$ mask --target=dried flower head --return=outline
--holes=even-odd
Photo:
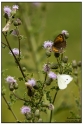
[[[49,72],[50,71],[50,67],[49,64],[44,64],[43,68],[44,72]]]
[[[49,104],[48,106],[49,110],[54,110],[54,105],[53,104]]]

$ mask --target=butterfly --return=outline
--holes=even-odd
[[[65,36],[64,34],[59,34],[54,40],[54,42],[52,46],[52,49],[54,53],[62,53],[64,48],[66,47],[66,43]]]
[[[69,83],[73,80],[73,77],[69,76],[71,75],[61,74],[62,75],[58,74],[57,77],[59,89],[65,89]]]

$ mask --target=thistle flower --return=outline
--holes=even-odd
[[[62,30],[61,33],[64,34],[66,39],[69,37],[69,34],[67,30]]]
[[[48,74],[49,78],[53,79],[54,81],[57,77],[56,74],[54,72],[50,71]]]
[[[13,4],[12,9],[16,10],[20,8],[19,7],[18,5],[14,5]]]
[[[9,17],[11,13],[11,11],[12,11],[10,7],[6,6],[4,6],[4,14],[5,12],[8,16]]]
[[[28,87],[28,85],[32,86],[32,87],[36,85],[36,83],[35,79],[32,78],[26,82],[25,85],[27,85]]]
[[[45,49],[47,48],[51,48],[53,44],[53,42],[51,41],[45,41],[43,45]]]
[[[30,113],[31,112],[31,108],[27,106],[23,106],[21,109],[21,113],[24,114]]]
[[[12,83],[16,83],[16,79],[15,81],[14,77],[9,76],[5,79],[7,83],[11,84]]]
[[[12,50],[14,54],[14,55],[18,56],[19,54],[19,49],[17,48],[16,48],[12,49]],[[11,51],[8,53],[12,55]]]

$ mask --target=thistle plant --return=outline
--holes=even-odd
[[[14,62],[14,66],[20,71],[18,79],[15,73],[14,76],[11,75],[11,71],[9,75],[6,75],[6,68],[4,71],[2,68],[2,79],[3,77],[6,85],[8,86],[4,86],[2,82],[2,93],[1,91],[2,98],[5,102],[6,103],[8,108],[15,119],[15,122],[26,123],[51,122],[57,122],[56,115],[57,112],[63,109],[67,108],[71,111],[68,117],[67,115],[64,122],[81,122],[81,102],[80,93],[81,91],[79,82],[79,78],[81,67],[81,61],[77,62],[78,61],[74,60],[71,62],[68,61],[68,57],[66,55],[65,57],[66,50],[66,46],[63,50],[63,44],[60,52],[53,51],[53,46],[54,42],[52,40],[48,40],[44,41],[42,45],[39,44],[42,40],[43,33],[42,30],[44,31],[45,22],[45,18],[46,8],[45,4],[39,3],[29,3],[28,10],[28,20],[24,17],[23,12],[25,8],[23,8],[22,3],[18,3],[18,5],[13,5],[12,7],[6,6],[3,8],[4,12],[4,15],[5,25],[2,29],[2,34],[4,38],[4,43],[2,40],[2,49],[8,48],[7,49],[11,59],[13,56]],[[77,107],[79,114],[76,115],[76,114],[72,109],[70,104],[69,106],[63,97],[62,104],[57,107],[56,106],[56,99],[58,102],[58,95],[59,93],[64,91],[69,87],[69,83],[72,84],[73,82],[77,86],[79,94],[79,98],[75,97],[75,94],[72,94],[73,99],[74,97],[76,107]],[[23,65],[23,60],[25,60],[25,50],[22,49],[21,42],[27,40],[28,51],[33,60],[33,62],[35,66],[35,70],[32,66],[30,63],[30,67],[26,66]],[[17,116],[12,107],[13,106],[14,108],[14,106],[17,101],[22,101],[22,106],[18,109],[21,115],[25,115],[23,120],[17,118]],[[39,23],[43,26],[39,28],[42,31],[34,31],[34,29],[37,30],[37,22],[35,22],[35,19],[34,14],[36,14],[36,11],[40,11],[41,20],[39,20]],[[13,48],[12,47],[10,43],[10,37],[14,38],[19,41],[18,42],[18,46],[17,46]],[[64,39],[65,41],[68,39],[69,35],[68,31],[64,30],[63,30],[59,33],[63,35],[64,35]],[[21,35],[19,28],[23,25],[24,28],[27,35],[25,36]],[[38,53],[38,50],[43,50],[44,54],[42,58],[40,58],[40,53]],[[68,119],[67,119],[70,115],[71,114],[74,120],[73,121]],[[52,55],[54,59],[54,63],[53,61],[52,63],[50,59]],[[38,39],[40,39],[39,43],[36,43],[36,39],[40,38]],[[10,100],[11,101],[7,100],[6,95],[9,96]],[[40,64],[42,59],[44,62],[44,65]],[[18,94],[20,91],[20,94],[22,90],[22,97]],[[21,11],[21,18],[18,17],[18,16]],[[20,84],[22,84],[23,87],[21,91]],[[58,49],[55,45],[55,49],[57,49],[58,51]],[[10,28],[13,27],[12,29]],[[31,71],[30,69],[31,66]]]

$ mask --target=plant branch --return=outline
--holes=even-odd
[[[56,96],[58,92],[58,89],[55,93],[52,104],[54,104],[56,97]],[[52,117],[52,113],[53,111],[51,109],[50,118],[50,122],[51,124]]]
[[[2,96],[7,105],[9,110],[10,110],[17,122],[19,121],[13,111],[6,99],[4,95],[2,93]]]
[[[22,98],[21,98],[18,96],[13,92],[13,95],[20,100],[27,102],[30,102],[26,100]]]
[[[8,47],[10,50],[13,56],[16,61],[17,65],[18,65],[21,72],[25,80],[26,83],[27,81],[23,72],[20,64],[13,52],[11,48],[7,38],[6,35],[2,32],[4,36],[7,43]]]
[[[8,47],[8,45],[2,42],[1,43]]]
[[[20,57],[20,41],[19,34],[19,30],[18,33],[16,31],[17,35],[17,36],[19,44],[19,59]],[[16,30],[18,30],[18,27],[16,27]]]
[[[45,79],[42,86],[42,93],[43,91],[43,90],[45,83],[47,76],[47,72],[45,75]],[[40,99],[37,105],[39,104],[42,98],[42,94],[40,98]]]

